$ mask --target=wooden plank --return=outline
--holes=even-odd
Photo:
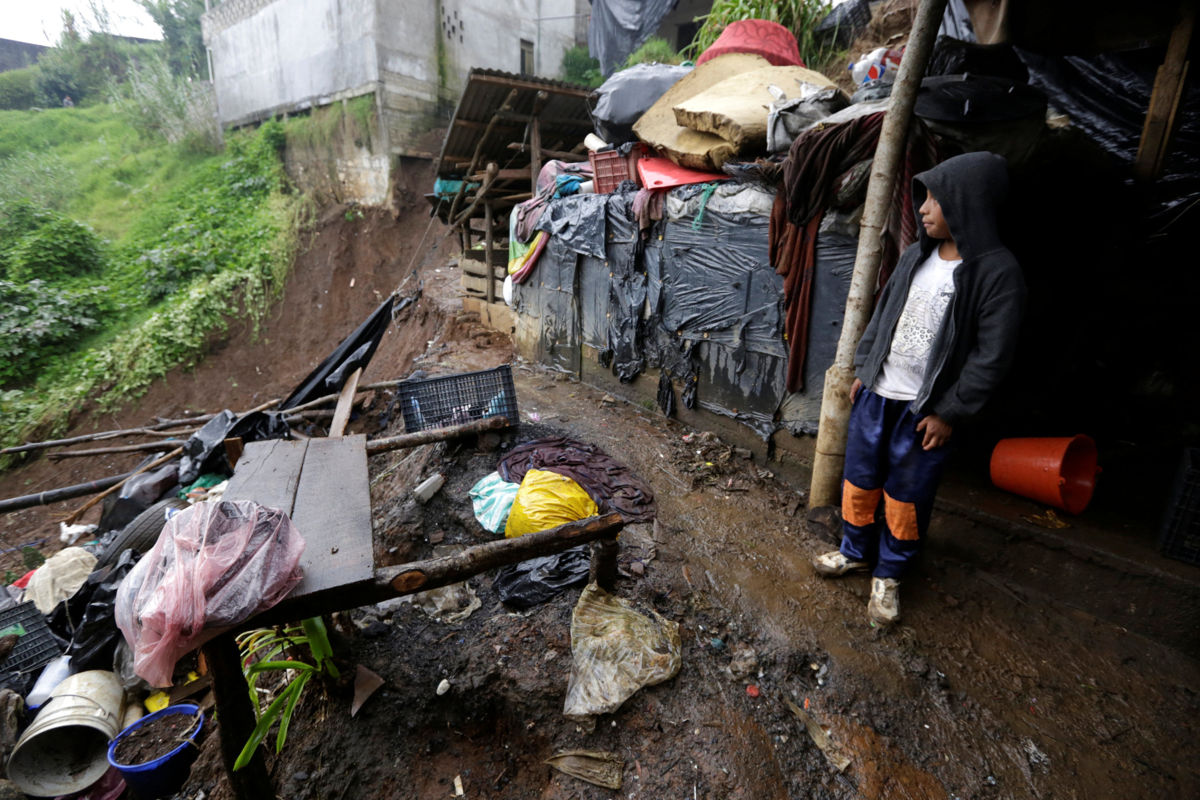
[[[362,371],[361,367],[354,370],[347,379],[339,395],[334,415],[329,431],[329,437],[338,437],[342,435],[349,420],[354,398]]]
[[[262,505],[282,510],[291,516],[293,510],[302,467],[308,446],[308,440],[295,441],[281,439],[249,443],[245,447],[243,454],[223,496],[224,500],[252,500]]]
[[[288,599],[371,580],[374,573],[370,500],[365,435],[309,440],[298,488],[292,519],[307,544],[300,563],[305,573],[303,580],[289,595]]]
[[[544,91],[548,93],[585,98],[591,94],[592,90],[585,87],[566,86],[540,83],[535,81],[515,80],[507,77],[479,74],[474,74],[469,77],[469,81],[483,83],[500,85],[509,88],[529,89],[536,91]]]
[[[487,285],[487,279],[484,277],[476,277],[465,272],[460,275],[460,284],[465,291],[478,295],[481,297],[486,297],[488,292]],[[499,281],[493,280],[493,296],[503,296],[503,281]]]
[[[1153,180],[1161,171],[1167,152],[1176,114],[1188,68],[1187,55],[1191,40],[1195,17],[1194,4],[1185,0],[1180,7],[1180,18],[1171,35],[1164,60],[1157,72],[1137,154],[1134,163],[1134,172],[1141,180]]]

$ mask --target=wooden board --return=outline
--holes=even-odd
[[[374,574],[371,516],[365,435],[310,440],[299,481],[292,518],[307,544],[301,563],[306,577],[289,595],[287,600],[314,593],[339,589],[355,583],[373,580]]]
[[[310,440],[270,440],[247,444],[223,496],[224,500],[251,500],[265,506],[280,509],[291,516],[293,509],[302,466]]]

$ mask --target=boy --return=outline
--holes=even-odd
[[[1008,184],[1005,159],[992,153],[978,152],[954,157],[915,177],[913,191],[922,227],[915,242],[906,250],[881,295],[855,354],[856,378],[850,389],[851,411],[845,461],[842,509],[844,532],[841,549],[815,557],[812,563],[818,575],[835,577],[870,568],[873,575],[867,616],[876,624],[889,625],[899,620],[898,581],[916,558],[929,523],[935,494],[954,427],[980,410],[1001,380],[1013,357],[1025,295],[1024,281],[1017,262],[997,236],[996,213]],[[876,523],[876,511],[882,499],[885,519]]]

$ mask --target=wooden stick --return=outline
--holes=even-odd
[[[506,417],[496,416],[461,424],[368,441],[366,447],[368,456],[393,450],[407,448],[460,437],[504,428],[510,425]]]
[[[163,464],[183,453],[183,448],[179,447],[167,454],[145,466],[132,472],[129,476],[97,495],[66,517],[63,521],[67,524],[74,524],[82,514],[101,500],[121,487],[131,478]]]
[[[477,545],[453,555],[407,564],[395,569],[395,573],[389,582],[397,594],[404,594],[427,590],[459,582],[489,569],[522,561],[529,558],[557,553],[594,540],[613,537],[624,527],[621,514],[613,513],[602,517],[593,517],[561,525],[554,528],[513,538]]]
[[[219,723],[221,758],[235,798],[239,800],[252,800],[275,797],[260,748],[243,769],[234,772],[233,767],[256,723],[255,711],[250,701],[249,688],[242,671],[240,656],[233,633],[223,633],[202,646],[201,650],[212,672],[217,715]]]

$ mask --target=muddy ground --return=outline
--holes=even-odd
[[[674,679],[642,691],[591,726],[564,719],[562,708],[571,661],[569,623],[578,588],[524,613],[500,605],[488,574],[469,581],[482,605],[464,621],[446,625],[409,603],[350,611],[337,621],[336,648],[343,665],[364,664],[387,682],[352,719],[348,689],[310,690],[297,710],[285,750],[268,762],[281,799],[454,797],[457,777],[467,798],[746,798],[1180,798],[1200,795],[1195,753],[1200,714],[1198,663],[1183,653],[1081,612],[1046,593],[1033,593],[944,548],[934,548],[903,589],[903,624],[886,631],[866,621],[867,577],[822,582],[807,568],[808,557],[829,547],[836,534],[806,519],[797,489],[727,444],[558,375],[518,361],[515,371],[523,425],[504,438],[373,456],[370,465],[378,561],[389,564],[431,555],[435,547],[493,539],[473,518],[467,491],[516,442],[562,433],[600,446],[627,464],[656,491],[658,522],[631,526],[622,535],[619,595],[680,624],[683,667]],[[213,355],[193,372],[174,374],[121,413],[81,420],[75,431],[126,427],[187,412],[245,408],[285,393],[408,274],[412,263],[420,265],[425,297],[390,330],[364,381],[402,377],[415,368],[448,373],[513,361],[510,343],[461,312],[449,246],[414,203],[397,214],[326,209],[279,305],[257,342],[241,329],[213,344]],[[0,477],[0,497],[37,491],[129,468],[133,458],[34,461]],[[623,789],[605,790],[554,771],[543,761],[567,748],[612,751],[622,762]],[[79,504],[75,501],[0,517],[5,547],[45,538],[47,552],[58,547],[53,519]],[[181,799],[228,798],[214,736],[209,738]],[[401,431],[382,390],[350,430],[373,433]],[[435,470],[447,474],[446,486],[425,506],[411,498],[412,487]],[[831,756],[818,747],[791,707],[806,709],[834,742]],[[949,540],[974,521],[939,513],[930,539]],[[839,754],[851,760],[841,773],[830,762]]]

